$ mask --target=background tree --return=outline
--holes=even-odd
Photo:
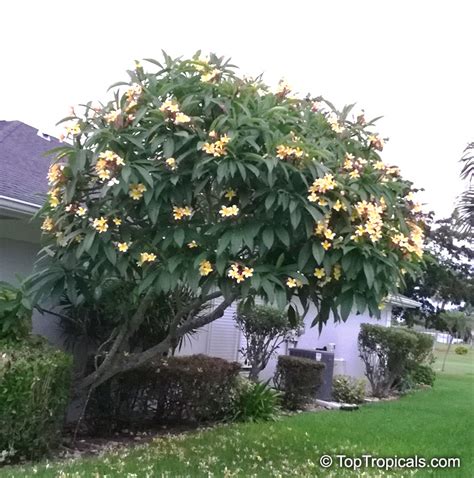
[[[339,111],[320,98],[296,98],[284,81],[273,92],[260,81],[238,77],[232,64],[212,54],[209,59],[172,59],[164,53],[164,61],[146,60],[155,71],[147,72],[139,62],[129,74],[131,80],[113,86],[118,89],[109,103],[96,107],[90,103],[67,119],[66,136],[73,141],[57,149],[49,174],[50,196],[41,213],[46,246],[29,285],[34,301],[46,297],[57,302],[63,294],[76,308],[90,298],[101,304],[105,284],[116,283],[127,290],[127,308],[117,302],[117,323],[100,348],[107,353],[94,370],[77,384],[78,391],[93,388],[121,372],[131,370],[170,350],[183,335],[218,318],[234,300],[259,296],[283,309],[297,296],[304,306],[313,301],[320,309],[314,323],[325,324],[331,310],[337,320],[346,320],[354,304],[357,310],[379,315],[379,304],[387,294],[395,292],[405,273],[417,274],[422,253],[422,220],[411,195],[411,183],[401,178],[399,170],[382,162],[379,155],[384,143],[364,117],[350,118],[351,106]],[[155,300],[186,288],[193,296],[166,316],[165,338],[130,352],[129,341],[143,323]],[[208,313],[195,316],[195,312],[210,301],[218,301]],[[290,305],[290,317],[296,313]]]
[[[440,312],[439,321],[443,323],[438,326],[440,329],[448,331],[449,335],[448,346],[445,353],[441,370],[444,371],[446,360],[450,350],[453,340],[455,337],[464,339],[466,335],[471,333],[474,322],[474,317],[466,314],[466,313],[458,311],[445,311],[441,313]]]
[[[249,379],[257,382],[260,372],[267,366],[268,362],[275,352],[290,335],[302,324],[301,320],[293,321],[290,322],[287,312],[270,307],[259,305],[253,305],[243,306],[239,304],[235,319],[246,340],[246,346],[240,351],[248,361],[250,366]]]
[[[428,231],[423,274],[415,278],[409,277],[406,282],[406,287],[403,293],[421,303],[421,308],[417,310],[399,310],[398,314],[403,317],[408,325],[412,325],[416,322],[430,328],[435,328],[442,331],[446,330],[439,318],[440,313],[454,307],[463,309],[474,305],[474,286],[473,263],[474,255],[472,234],[462,233],[456,229],[456,218],[451,218],[437,221]]]
[[[461,160],[464,164],[461,173],[461,178],[468,182],[466,190],[460,195],[456,209],[457,215],[457,225],[461,232],[471,235],[473,230],[474,222],[474,190],[472,185],[472,181],[474,176],[474,142],[467,145]]]

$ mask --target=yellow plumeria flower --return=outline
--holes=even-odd
[[[226,197],[229,201],[236,197],[237,195],[236,191],[232,189],[227,189],[224,195],[225,199]]]
[[[301,281],[301,280],[293,278],[291,278],[291,277],[287,279],[286,285],[290,288],[299,288],[303,286],[303,284]]]
[[[315,180],[308,190],[309,193],[325,193],[329,190],[333,190],[337,185],[332,174],[326,174],[323,178],[319,178]]]
[[[87,212],[87,208],[81,206],[80,208],[79,206],[75,213],[76,216],[81,217],[85,216],[85,215]]]
[[[187,244],[187,247],[191,249],[199,247],[198,246],[197,241],[193,240]]]
[[[237,216],[239,212],[239,208],[235,205],[231,205],[233,206],[222,206],[219,212],[219,214],[223,217]]]
[[[131,184],[129,188],[129,196],[134,200],[138,200],[142,198],[143,197],[143,193],[147,191],[147,189],[144,184],[140,183],[136,184]]]
[[[104,115],[104,120],[109,124],[116,122],[116,121],[120,116],[122,112],[121,113],[121,109],[116,109],[118,110],[113,110],[110,112]]]
[[[213,270],[213,268],[211,264],[208,260],[204,260],[200,262],[199,271],[202,277],[203,276],[208,276]]]
[[[64,165],[56,164],[57,163],[50,165],[47,177],[49,185],[53,185],[58,183],[62,178],[63,177],[63,173]]]
[[[331,229],[327,228],[326,228],[324,232],[324,237],[329,240],[333,240],[336,235]]]
[[[331,247],[331,242],[330,242],[327,240],[326,240],[321,243],[322,246],[326,251],[330,249]]]
[[[138,265],[141,266],[145,263],[148,262],[153,262],[156,260],[157,256],[153,253],[142,252],[144,253],[140,253],[140,258],[138,262]]]
[[[172,157],[171,157],[165,160],[166,165],[173,171],[177,169],[176,159]]]
[[[201,75],[201,78],[200,78],[202,82],[212,82],[219,79],[222,73],[221,71],[217,69],[214,69],[208,73]]]
[[[342,209],[343,207],[343,206],[342,202],[338,199],[333,206],[332,206],[334,210],[338,211]]]
[[[233,278],[237,283],[241,283],[242,282],[246,279],[252,277],[254,269],[234,263],[231,267],[228,272],[228,277]]]
[[[102,217],[94,219],[92,224],[95,229],[100,233],[103,233],[107,231],[108,229],[107,219],[105,217]]]
[[[386,166],[383,161],[378,161],[374,163],[374,169],[379,170],[383,170],[387,167]]]
[[[117,244],[117,246],[118,250],[123,253],[128,251],[131,244],[130,242],[121,242]]]
[[[189,217],[191,216],[193,211],[192,210],[189,206],[183,207],[174,206],[173,209],[173,216],[175,220],[180,220],[184,218],[185,217]]]
[[[360,177],[360,173],[356,170],[354,170],[349,173],[349,177],[352,179],[356,179]]]
[[[336,116],[337,115],[331,114],[333,115],[329,116],[327,120],[333,131],[337,133],[342,133],[344,130],[345,129],[343,125],[341,124]]]
[[[191,118],[183,113],[181,112],[180,112],[176,114],[174,121],[175,124],[182,124],[189,123],[191,120]]]
[[[122,219],[121,219],[117,217],[115,218],[113,218],[113,222],[116,226],[120,226],[122,223]]]
[[[54,228],[54,224],[53,220],[49,217],[46,217],[43,222],[41,228],[42,231],[48,232],[52,231]]]
[[[326,274],[324,268],[315,268],[314,272],[314,276],[320,279],[324,278]]]
[[[339,280],[342,274],[342,269],[340,265],[338,264],[336,264],[333,269],[333,276],[335,280]]]

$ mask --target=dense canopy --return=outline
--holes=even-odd
[[[99,107],[89,103],[65,119],[67,143],[57,150],[49,173],[50,197],[42,211],[47,260],[41,260],[31,288],[37,297],[52,293],[59,298],[64,288],[71,303],[81,303],[89,293],[99,300],[104,282],[121,281],[132,285],[137,297],[149,290],[165,294],[185,284],[198,296],[214,289],[241,297],[259,295],[284,308],[297,295],[305,305],[309,300],[320,306],[319,321],[326,321],[330,310],[345,320],[354,304],[360,312],[368,308],[371,314],[378,314],[380,302],[402,282],[404,273],[416,274],[422,255],[422,219],[419,205],[414,202],[412,184],[401,177],[399,168],[385,164],[380,157],[385,142],[362,114],[353,117],[349,106],[338,112],[332,104],[319,97],[297,97],[283,80],[273,92],[260,80],[237,76],[234,65],[213,55],[208,58],[172,59],[165,54],[163,63],[146,59],[150,71],[137,62],[128,82],[116,84],[113,100]]]

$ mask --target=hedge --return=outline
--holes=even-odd
[[[13,342],[1,341],[0,346],[0,456],[10,461],[22,458],[36,458],[58,444],[70,390],[72,363],[71,357],[60,351],[54,349],[43,342]]]

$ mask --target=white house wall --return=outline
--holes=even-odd
[[[368,313],[358,315],[353,312],[345,323],[335,323],[332,318],[328,322],[323,328],[320,335],[317,326],[311,328],[311,323],[316,315],[316,309],[312,305],[305,318],[304,333],[298,338],[297,347],[311,349],[327,347],[331,344],[335,344],[336,373],[342,373],[360,378],[364,376],[364,365],[359,356],[357,340],[361,323],[367,323],[378,324],[386,326],[391,326],[391,306],[387,305],[381,314],[381,319],[371,318]],[[242,360],[237,351],[243,344],[243,339],[233,317],[236,307],[235,303],[226,310],[224,316],[204,328],[201,333],[190,339],[180,351],[179,355],[186,355],[202,353],[231,360]],[[267,380],[273,377],[277,361],[277,354],[287,354],[289,345],[284,342],[259,377],[263,380]]]
[[[17,275],[21,279],[26,278],[32,271],[40,245],[31,240],[37,238],[37,235],[31,235],[31,229],[29,224],[16,220],[15,221],[19,227],[15,226],[15,231],[13,235],[12,223],[1,220],[0,223],[0,281],[6,281],[18,286],[18,282]],[[61,332],[58,325],[57,318],[48,314],[42,315],[35,311],[32,319],[33,333],[44,336],[57,345],[62,345]],[[10,238],[15,234],[18,237],[14,239]]]

